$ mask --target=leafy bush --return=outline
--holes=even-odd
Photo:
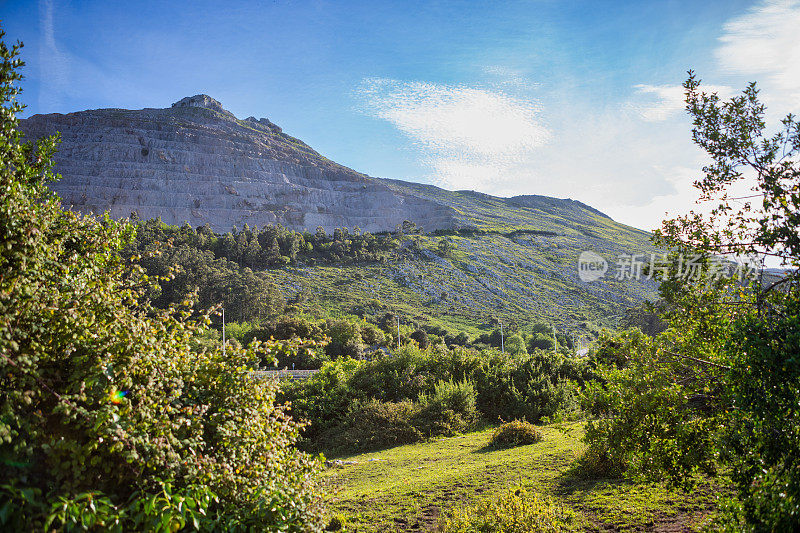
[[[608,453],[607,450],[593,446],[588,448],[579,456],[573,469],[573,473],[578,477],[584,479],[590,479],[607,478],[614,479],[622,477],[625,471],[625,465],[619,462],[618,457]]]
[[[306,447],[318,439],[321,434],[338,424],[356,401],[368,398],[358,389],[352,387],[351,381],[354,374],[367,363],[351,359],[342,359],[325,362],[319,371],[304,381],[284,381],[279,397],[279,402],[289,404],[293,418],[308,422],[303,434]]]
[[[474,505],[463,508],[456,507],[442,520],[442,530],[446,533],[474,533],[493,532],[516,533],[545,532],[562,532],[575,529],[573,512],[555,504],[550,498],[525,491],[523,488],[512,491],[508,490],[495,498],[485,500]]]
[[[359,452],[412,443],[439,436],[447,436],[471,429],[479,419],[475,404],[476,393],[471,383],[464,381],[460,382],[442,381],[437,384],[432,394],[420,396],[419,400],[381,401],[373,398],[364,400],[353,400],[347,412],[334,423],[318,424],[315,444],[330,453]]]
[[[160,499],[168,486],[180,514],[157,519],[172,531],[191,519],[176,502],[193,500],[198,512],[216,515],[225,530],[248,528],[318,530],[321,524],[320,501],[315,491],[314,475],[320,464],[294,447],[300,428],[275,403],[275,386],[270,382],[250,379],[247,372],[258,353],[233,347],[224,360],[218,348],[198,348],[194,338],[206,331],[210,317],[176,309],[153,309],[143,296],[149,282],[142,272],[122,258],[119,250],[134,237],[134,225],[65,212],[45,184],[54,179],[51,162],[57,139],[47,138],[23,145],[15,115],[23,109],[13,99],[17,93],[18,46],[10,50],[0,41],[0,97],[3,103],[0,128],[0,228],[3,250],[0,260],[0,449],[0,510],[0,524],[4,529],[35,530],[75,525],[76,516],[90,527],[120,523],[123,530],[143,529],[137,516],[154,517],[148,502]]]
[[[541,432],[532,424],[526,421],[519,420],[515,420],[503,424],[494,431],[490,441],[490,445],[498,447],[508,447],[538,443],[543,438]]]
[[[363,355],[365,347],[361,334],[360,324],[351,320],[343,319],[328,320],[325,325],[327,334],[330,338],[330,342],[326,348],[326,353],[330,356],[343,356],[355,358],[359,358]]]
[[[416,406],[409,400],[398,402],[383,402],[372,399],[364,402],[358,402],[353,405],[340,424],[323,434],[320,440],[325,449],[335,453],[339,451],[368,451],[417,442],[422,439],[422,433],[412,425]]]
[[[479,419],[479,414],[476,409],[476,401],[477,395],[473,384],[466,380],[458,382],[449,381],[439,381],[436,385],[433,393],[420,395],[417,408],[413,422],[415,427],[419,428],[426,437],[431,438],[437,436],[448,436],[471,429]]]
[[[589,453],[610,467],[661,478],[666,473],[669,478],[680,483],[690,483],[695,472],[714,474],[716,467],[716,458],[713,452],[713,441],[716,425],[713,418],[700,416],[690,401],[691,396],[675,383],[676,372],[683,363],[662,364],[657,355],[659,349],[652,338],[640,333],[621,332],[614,336],[605,338],[600,348],[614,347],[603,356],[617,364],[597,364],[597,371],[603,380],[587,384],[584,395],[585,408],[592,417],[586,424],[585,440],[589,447]]]
[[[478,419],[494,420],[512,417],[534,422],[563,413],[569,415],[577,410],[578,385],[591,375],[585,365],[557,354],[540,352],[519,356],[461,348],[449,349],[443,346],[422,350],[412,345],[405,345],[391,356],[357,363],[351,360],[343,360],[324,364],[321,372],[304,381],[285,384],[280,400],[291,402],[292,415],[310,422],[304,433],[309,448],[315,449],[314,441],[322,432],[338,425],[352,404],[360,400],[374,399],[386,402],[416,401],[419,405],[412,425],[428,437],[464,431],[473,426]]]
[[[515,355],[524,355],[528,354],[525,342],[521,336],[517,334],[513,334],[506,339],[505,344],[505,348],[510,354]]]
[[[579,385],[587,380],[591,374],[583,364],[560,354],[535,350],[530,355],[516,356],[496,353],[484,358],[479,368],[471,375],[478,392],[478,408],[489,421],[513,418],[523,419],[536,423],[544,417],[551,417],[561,412],[570,415],[578,410]]]

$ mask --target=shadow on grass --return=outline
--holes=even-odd
[[[562,496],[568,496],[576,492],[587,492],[591,491],[598,485],[627,486],[633,486],[635,482],[624,477],[617,471],[602,468],[598,471],[598,465],[591,461],[587,461],[586,455],[574,461],[570,468],[563,472],[555,479],[554,490],[555,494]]]

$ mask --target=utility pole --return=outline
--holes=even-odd
[[[501,343],[501,352],[504,353],[504,342],[503,325],[501,321],[500,323]]]
[[[225,317],[224,306],[222,309],[222,341],[223,359],[225,359],[226,353],[226,346],[225,321]]]
[[[554,325],[552,326],[553,332],[554,349],[554,353],[558,352],[557,351],[557,342],[555,326]]]
[[[399,314],[396,318],[397,322],[397,345],[398,351],[400,348],[400,327]]]

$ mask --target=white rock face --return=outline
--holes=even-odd
[[[283,133],[279,127],[266,119],[237,119],[218,102],[205,94],[179,100],[171,108],[134,110],[105,109],[63,114],[36,115],[20,123],[29,140],[60,131],[61,143],[55,158],[56,170],[63,178],[52,185],[66,206],[84,213],[108,212],[117,219],[136,213],[141,219],[158,217],[170,224],[210,225],[215,231],[226,231],[236,226],[278,223],[297,230],[323,227],[328,232],[344,226],[373,232],[392,229],[407,219],[428,230],[458,227],[456,211],[445,205],[391,189],[383,183],[324,158],[306,144]]]

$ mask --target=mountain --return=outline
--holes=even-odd
[[[266,118],[239,120],[208,95],[181,99],[169,108],[136,110],[106,109],[33,116],[20,124],[29,139],[60,131],[62,140],[54,161],[62,179],[52,185],[67,206],[87,214],[108,211],[116,218],[136,213],[142,219],[158,217],[170,224],[210,225],[217,232],[278,222],[291,229],[314,231],[320,225],[330,234],[335,227],[357,227],[369,232],[390,231],[407,219],[426,230],[387,263],[352,265],[296,265],[264,272],[290,299],[302,293],[312,294],[314,302],[333,314],[357,312],[366,305],[380,305],[425,320],[444,321],[446,325],[473,330],[493,315],[517,321],[546,320],[585,332],[591,321],[620,315],[624,309],[656,296],[656,282],[645,279],[627,279],[613,268],[621,256],[648,256],[655,251],[646,232],[618,223],[594,208],[577,201],[532,195],[501,198],[472,191],[449,191],[434,186],[370,177],[328,160],[301,141],[290,136]],[[588,249],[607,261],[609,274],[593,282],[580,279],[577,264],[579,255]],[[441,241],[447,239],[454,250],[446,258],[437,253]]]
[[[574,221],[603,214],[580,202],[533,195],[502,199],[464,190],[456,195],[433,186],[373,178],[328,160],[303,142],[286,134],[267,118],[239,120],[215,99],[203,94],[178,100],[170,108],[133,110],[103,109],[63,114],[35,115],[21,122],[22,129],[30,139],[59,132],[62,139],[54,161],[62,179],[52,186],[67,206],[87,214],[108,211],[115,217],[126,217],[136,212],[141,219],[160,217],[168,224],[210,225],[215,231],[228,231],[234,226],[280,223],[294,230],[359,226],[364,231],[390,231],[407,219],[427,230],[494,227],[500,219],[482,207],[498,201],[507,213],[516,208],[571,214]],[[512,216],[501,221],[507,227],[536,226],[543,222],[534,216]]]
[[[63,178],[52,186],[66,205],[84,213],[109,211],[113,217],[126,217],[136,212],[142,219],[160,217],[169,224],[209,225],[216,231],[226,231],[236,226],[276,223],[295,229],[355,227],[368,231],[388,230],[409,219],[429,229],[457,227],[453,208],[393,190],[386,184],[326,159],[300,140],[291,137],[266,118],[239,120],[206,94],[185,98],[165,109],[99,109],[66,114],[36,115],[22,121],[21,128],[31,138],[61,132],[61,144],[55,158],[56,168]]]

